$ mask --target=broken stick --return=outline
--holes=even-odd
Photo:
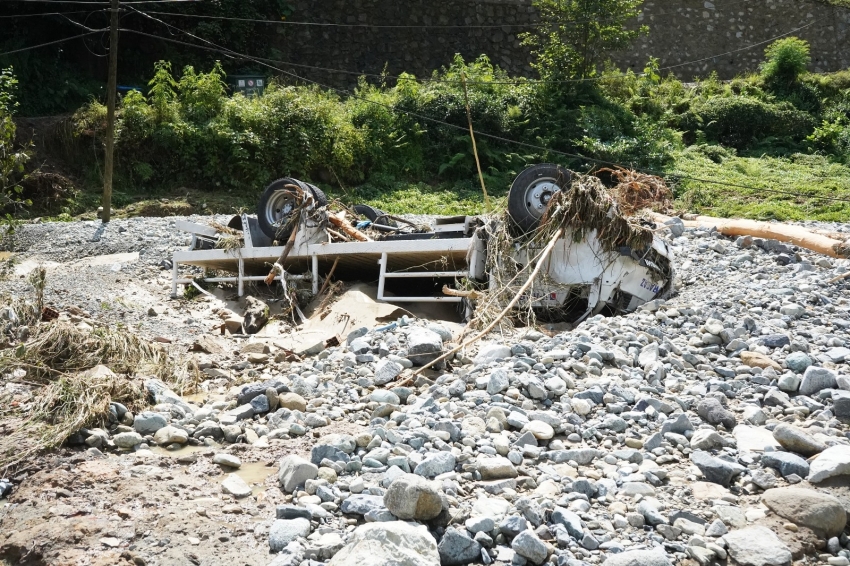
[[[281,254],[278,259],[274,264],[272,269],[266,277],[264,281],[266,285],[271,285],[277,275],[278,271],[282,273],[284,269],[283,266],[286,259],[290,253],[294,245],[298,228],[298,223],[295,223],[294,227]]]
[[[476,300],[482,298],[483,294],[473,290],[466,291],[449,288],[448,285],[444,285],[442,289],[442,293],[448,296],[468,298],[472,300]]]
[[[345,219],[345,211],[335,214],[329,214],[328,217],[329,221],[340,229],[344,233],[356,240],[365,242],[372,241],[370,238],[363,233],[347,223]]]

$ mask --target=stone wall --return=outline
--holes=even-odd
[[[512,74],[532,76],[528,50],[519,45],[518,35],[538,20],[530,0],[290,0],[293,12],[289,20],[328,23],[359,24],[363,27],[303,26],[276,26],[269,39],[280,53],[280,59],[294,64],[281,67],[301,76],[333,86],[350,86],[356,82],[358,74],[379,74],[384,70],[392,76],[406,71],[422,77],[449,63],[456,52],[469,60],[485,52],[492,61]],[[812,44],[812,71],[834,71],[850,67],[850,11],[810,0],[681,0],[674,3],[648,0],[639,19],[650,27],[650,35],[637,40],[631,50],[613,55],[619,67],[641,70],[650,56],[658,57],[661,65],[686,80],[716,70],[722,79],[758,69],[766,44],[749,47],[807,25],[793,34],[807,40]],[[468,28],[379,28],[374,26],[426,26],[484,26]],[[349,73],[320,70],[311,67],[342,70]]]

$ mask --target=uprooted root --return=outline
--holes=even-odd
[[[631,170],[619,168],[615,169],[603,168],[595,174],[602,176],[609,176],[615,184],[610,190],[624,215],[630,216],[644,209],[650,209],[656,212],[665,213],[672,209],[672,192],[661,177],[646,174]]]

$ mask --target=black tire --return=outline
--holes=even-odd
[[[510,217],[518,230],[522,233],[530,232],[537,228],[551,198],[556,192],[570,187],[573,173],[567,169],[555,164],[538,164],[524,170],[515,179],[510,189],[508,200],[508,212]]]
[[[326,206],[328,202],[326,196],[318,187],[292,178],[281,178],[268,185],[259,201],[257,209],[257,216],[258,224],[263,233],[271,239],[281,241],[288,238],[294,226],[291,221],[290,215],[297,205],[297,193],[286,186],[295,185],[306,193],[312,194],[314,201],[314,207]]]
[[[386,217],[386,213],[378,209],[368,205],[358,204],[353,207],[353,209],[358,215],[363,216],[374,223],[380,218],[379,226],[381,225],[393,228],[397,228],[398,226],[396,222]],[[394,232],[394,230],[389,230],[386,228],[382,228],[376,227],[377,230],[381,231]]]

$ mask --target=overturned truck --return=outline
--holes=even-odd
[[[217,272],[205,281],[234,283],[242,297],[246,283],[279,281],[286,288],[301,286],[318,296],[323,279],[377,281],[377,300],[392,302],[457,302],[470,317],[477,302],[488,296],[522,294],[518,305],[550,320],[577,322],[593,314],[630,312],[646,302],[669,293],[674,276],[670,248],[648,222],[622,216],[613,197],[596,177],[579,176],[557,165],[543,164],[528,168],[517,177],[509,192],[507,214],[437,218],[426,227],[361,204],[350,209],[329,204],[321,189],[293,178],[278,179],[264,190],[255,215],[236,215],[226,226],[178,222],[177,227],[194,235],[189,249],[173,255],[172,294],[177,295],[178,285],[193,285],[196,280],[180,276],[181,266],[196,266]],[[524,285],[534,270],[536,278],[528,285]]]

